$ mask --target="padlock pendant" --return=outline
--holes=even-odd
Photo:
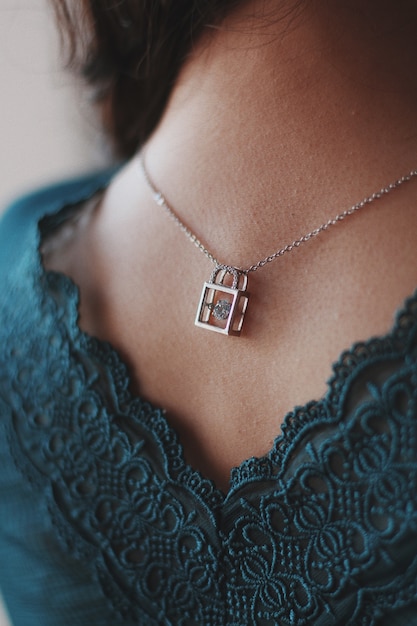
[[[195,321],[196,326],[217,332],[222,334],[239,336],[241,332],[249,297],[246,291],[248,279],[246,274],[218,265],[213,272],[209,282],[205,282],[202,291]],[[228,286],[223,283],[227,277],[232,277],[232,285]]]

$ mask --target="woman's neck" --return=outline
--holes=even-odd
[[[208,30],[192,52],[181,73],[162,121],[146,147],[148,168],[155,181],[181,215],[208,243],[216,242],[215,254],[228,253],[228,262],[243,266],[277,246],[277,232],[282,233],[282,244],[314,227],[363,197],[417,166],[417,139],[414,133],[417,104],[417,47],[414,42],[417,25],[417,12],[412,3],[403,2],[396,10],[392,2],[365,2],[348,0],[336,3],[308,2],[286,11],[269,10],[277,2],[249,2],[229,17],[220,28]],[[262,7],[262,13],[254,14],[255,7]]]

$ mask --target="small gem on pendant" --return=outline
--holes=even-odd
[[[231,302],[221,299],[214,305],[212,303],[209,307],[211,311],[213,316],[218,320],[224,320],[228,319],[230,313],[231,307]]]

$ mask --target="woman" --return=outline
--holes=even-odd
[[[1,517],[2,587],[15,624],[286,625],[417,624],[417,455],[416,402],[417,256],[415,244],[417,141],[414,128],[417,105],[416,46],[417,7],[414,2],[256,0],[223,3],[124,0],[117,3],[55,3],[77,54],[84,53],[84,72],[97,88],[106,126],[126,163],[121,168],[50,188],[17,203],[1,223],[3,363],[1,373]]]

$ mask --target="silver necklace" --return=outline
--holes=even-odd
[[[150,177],[146,167],[144,153],[140,154],[140,163],[142,172],[156,203],[166,211],[169,216],[186,236],[214,265],[209,281],[204,283],[195,320],[196,326],[227,335],[240,336],[248,303],[249,295],[247,291],[248,274],[254,272],[312,239],[361,209],[388,194],[413,178],[417,176],[417,170],[413,170],[392,183],[358,202],[316,228],[250,266],[243,268],[221,263],[177,215],[162,193],[155,185]]]

